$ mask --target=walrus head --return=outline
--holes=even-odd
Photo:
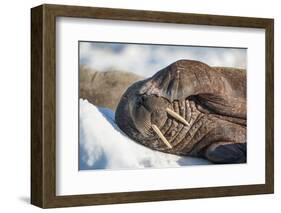
[[[161,132],[160,130],[164,125],[167,120],[168,115],[173,117],[177,120],[185,125],[190,125],[187,121],[173,110],[173,101],[185,99],[190,94],[194,94],[199,85],[188,71],[201,70],[203,71],[211,69],[207,65],[200,62],[188,60],[179,60],[166,67],[159,71],[149,78],[132,84],[123,95],[117,107],[115,115],[115,120],[119,128],[129,137],[141,143],[148,140],[151,141],[159,137],[165,147],[172,148],[171,145]]]
[[[145,138],[151,138],[155,136],[155,132],[154,132],[152,127],[155,126],[159,128],[164,125],[164,124],[167,119],[167,113],[162,109],[168,108],[171,104],[167,99],[153,95],[149,95],[142,93],[144,86],[145,88],[150,81],[146,80],[137,82],[130,86],[127,90],[123,95],[117,107],[115,116],[116,122],[118,125],[129,137],[141,142]]]

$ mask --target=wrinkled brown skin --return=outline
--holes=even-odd
[[[134,140],[152,149],[172,154],[205,158],[214,163],[241,163],[246,162],[246,73],[240,70],[228,70],[210,67],[202,62],[189,60],[180,60],[157,72],[153,77],[139,81],[130,86],[123,95],[117,107],[115,118],[117,124],[124,133]],[[188,121],[191,125],[185,125],[167,114],[165,110],[167,107],[174,110]],[[155,133],[151,126],[153,123],[157,126],[172,146],[172,148],[168,148]]]

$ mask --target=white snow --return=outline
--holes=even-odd
[[[156,168],[171,167],[178,167],[186,165],[192,165],[209,164],[209,162],[203,159],[188,157],[182,157],[155,151],[141,145],[130,139],[119,130],[114,121],[114,113],[109,109],[103,108],[99,108],[93,105],[86,100],[80,99],[80,130],[79,153],[79,165],[81,170],[86,169],[136,169],[150,167]]]

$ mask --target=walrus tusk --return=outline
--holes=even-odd
[[[153,124],[152,123],[152,128],[154,131],[165,144],[168,148],[172,148],[172,146],[161,132],[157,126]]]
[[[166,108],[166,112],[170,115],[184,124],[188,126],[190,126],[190,124],[181,116],[179,114],[168,108]]]

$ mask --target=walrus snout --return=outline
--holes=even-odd
[[[133,101],[132,100],[130,114],[137,130],[143,135],[149,137],[151,137],[155,135],[151,125],[155,125],[159,127],[163,126],[167,118],[167,114],[164,110],[163,112],[163,107],[160,108],[159,106],[164,106],[169,104],[166,101],[159,97],[153,96],[142,95],[137,97],[136,98],[135,102]]]

